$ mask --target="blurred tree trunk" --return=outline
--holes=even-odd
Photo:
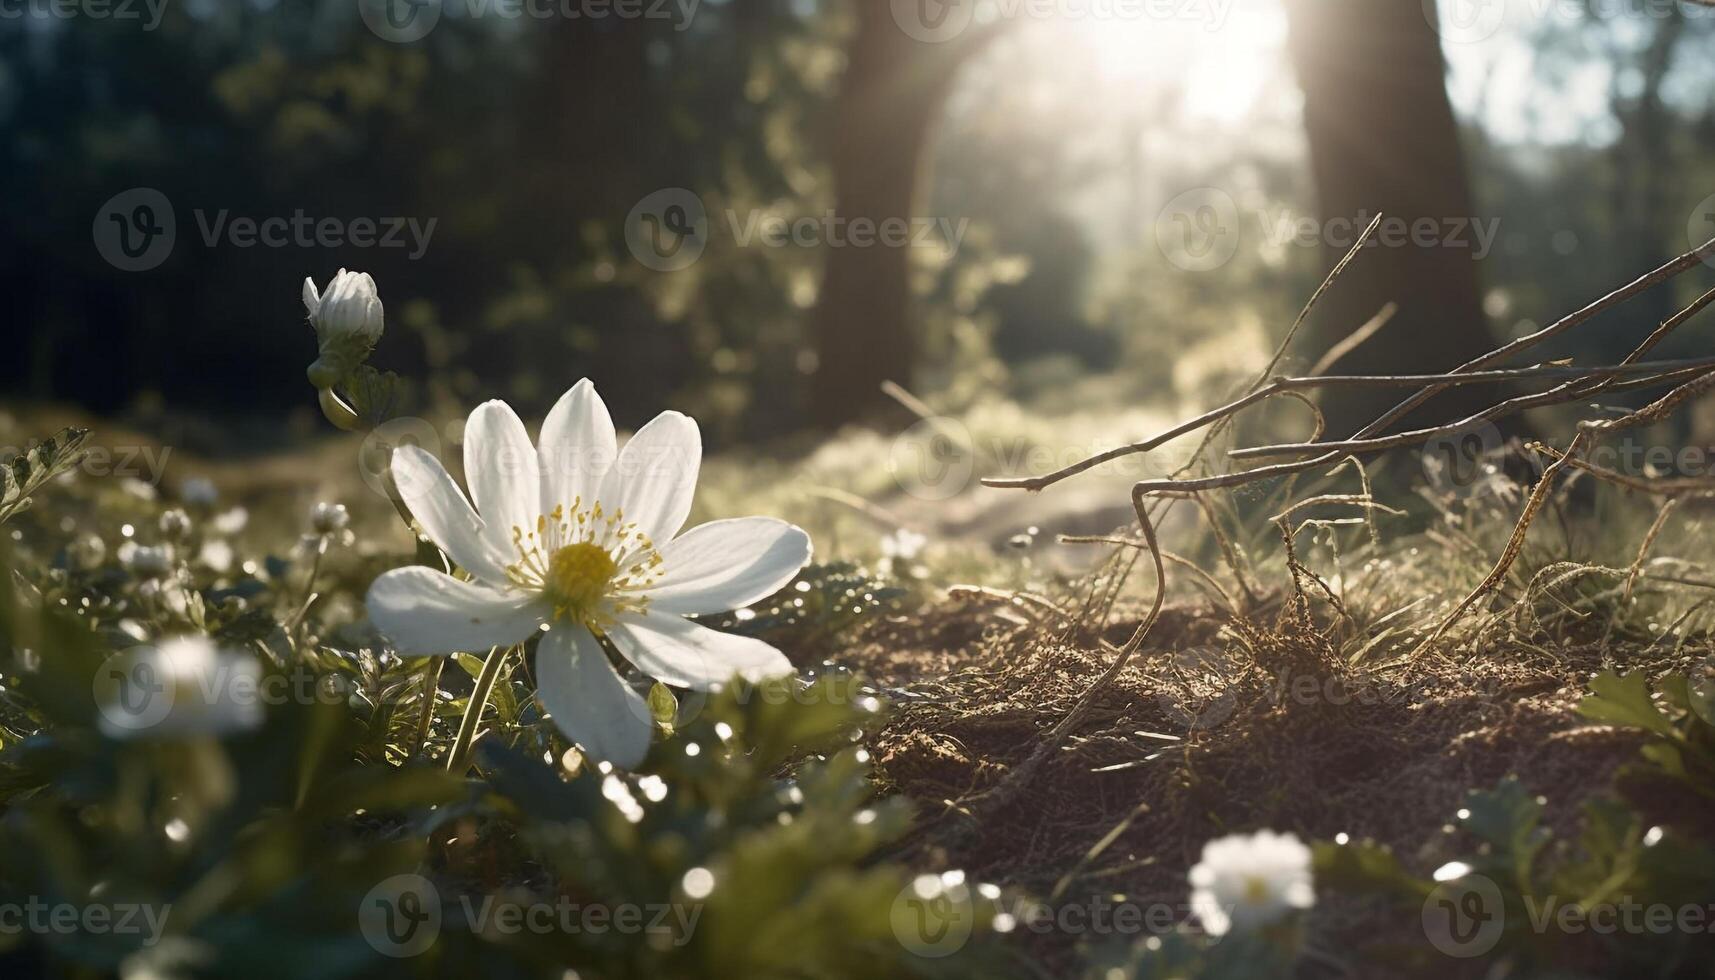
[[[1614,143],[1616,215],[1620,225],[1619,243],[1622,262],[1640,271],[1659,267],[1681,250],[1669,246],[1680,238],[1679,222],[1672,212],[1673,181],[1660,179],[1660,174],[1673,172],[1673,117],[1662,96],[1663,85],[1673,66],[1675,50],[1687,27],[1682,10],[1672,5],[1661,19],[1652,21],[1654,32],[1644,50],[1638,74],[1641,84],[1637,95],[1628,101],[1617,89],[1624,72],[1616,72],[1614,110],[1624,134]],[[1633,308],[1641,323],[1653,326],[1671,316],[1678,309],[1672,289],[1653,289],[1633,301]],[[1631,347],[1626,337],[1616,338],[1621,355]]]
[[[894,21],[890,4],[879,0],[853,0],[852,9],[858,25],[847,49],[847,65],[830,124],[829,158],[842,237],[859,218],[876,224],[918,217],[928,169],[931,133],[959,68],[994,34],[994,28],[971,28],[961,39],[935,44],[914,40]],[[873,246],[826,248],[824,274],[811,324],[818,361],[810,400],[815,423],[830,428],[882,414],[897,407],[879,389],[884,380],[910,386],[916,358],[916,331],[910,279],[910,247]]]
[[[1416,221],[1433,220],[1438,229],[1461,230],[1447,223],[1476,217],[1445,81],[1445,66],[1438,33],[1432,25],[1434,5],[1423,0],[1287,0],[1291,50],[1305,99],[1304,116],[1322,219],[1363,219],[1357,231],[1379,211],[1409,230]],[[1466,227],[1460,245],[1443,240],[1427,248],[1401,240],[1367,249],[1323,300],[1298,343],[1298,351],[1312,361],[1361,326],[1390,301],[1399,303],[1399,312],[1381,332],[1338,362],[1334,374],[1417,373],[1450,369],[1496,345],[1482,307],[1473,229]],[[1348,435],[1402,400],[1401,389],[1335,388],[1322,393],[1330,438]],[[1415,421],[1445,421],[1493,403],[1501,393],[1487,386],[1465,386],[1439,396],[1410,417]],[[1351,246],[1348,242],[1327,244],[1329,267]]]

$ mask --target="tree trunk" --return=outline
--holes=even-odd
[[[1671,203],[1673,184],[1659,175],[1675,172],[1672,139],[1674,122],[1670,108],[1665,104],[1661,90],[1674,64],[1674,54],[1687,24],[1679,7],[1669,7],[1665,18],[1652,24],[1654,33],[1638,66],[1642,88],[1630,105],[1616,92],[1614,101],[1623,136],[1614,143],[1619,255],[1625,267],[1641,270],[1660,267],[1681,250],[1669,246],[1679,240],[1680,230]],[[1655,326],[1671,316],[1678,308],[1672,288],[1653,289],[1633,300],[1632,311],[1640,325]],[[1616,359],[1629,350],[1636,337],[1614,337],[1614,349],[1605,353]]]
[[[875,226],[919,217],[933,127],[958,69],[984,40],[979,30],[958,41],[936,44],[915,41],[893,20],[890,4],[876,0],[855,0],[853,7],[858,25],[848,50],[848,64],[835,108],[829,151],[837,214],[844,236],[859,219]],[[896,406],[880,391],[883,381],[911,385],[916,339],[910,280],[910,247],[879,244],[825,248],[824,276],[811,323],[818,360],[811,400],[814,422],[827,429],[883,414]]]
[[[1459,224],[1476,218],[1445,80],[1445,67],[1432,5],[1419,0],[1288,0],[1290,43],[1305,101],[1304,116],[1322,219],[1368,219],[1380,211],[1407,233],[1366,250],[1322,301],[1297,348],[1312,361],[1362,325],[1389,302],[1399,303],[1399,312],[1381,332],[1341,360],[1333,370],[1340,374],[1419,373],[1449,369],[1496,346],[1483,311],[1473,230]],[[1404,396],[1400,389],[1333,388],[1321,398],[1330,438],[1348,435],[1396,404]],[[1494,403],[1501,393],[1485,385],[1456,388],[1424,405],[1408,422],[1444,421]],[[1435,224],[1434,245],[1415,244],[1409,230],[1420,222]],[[1330,267],[1350,246],[1348,242],[1326,245]]]

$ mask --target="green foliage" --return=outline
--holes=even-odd
[[[0,970],[22,974],[291,977],[481,976],[562,979],[569,968],[588,976],[966,976],[991,973],[989,945],[978,935],[943,959],[919,958],[901,937],[900,900],[918,872],[884,859],[913,820],[903,800],[876,800],[862,739],[880,721],[882,705],[860,679],[840,673],[679,696],[657,684],[648,697],[663,733],[643,767],[624,775],[588,764],[543,717],[534,697],[528,655],[514,650],[505,657],[473,754],[473,777],[452,776],[443,765],[482,658],[399,659],[349,617],[375,567],[346,554],[335,537],[310,538],[289,557],[265,556],[220,572],[186,556],[196,538],[222,534],[197,521],[162,570],[137,568],[104,549],[50,567],[37,548],[45,529],[98,500],[129,526],[127,544],[154,541],[156,503],[78,480],[29,516],[0,591],[0,905],[64,910],[78,921],[5,935]],[[226,732],[114,731],[102,711],[102,679],[124,650],[177,635],[205,635],[259,668],[260,687],[272,692],[255,727]],[[897,597],[853,566],[827,566],[740,626],[775,642],[845,628]],[[407,956],[375,930],[371,911],[411,912],[393,890],[415,882],[440,913],[432,944]],[[82,925],[98,909],[117,917],[134,909],[132,932]],[[972,902],[972,925],[982,930],[991,911]],[[31,473],[66,451],[31,457]]]
[[[1318,885],[1348,895],[1380,897],[1396,904],[1404,915],[1421,915],[1430,944],[1461,951],[1458,955],[1486,955],[1529,976],[1591,962],[1590,942],[1603,948],[1601,962],[1632,964],[1652,975],[1687,956],[1701,939],[1694,930],[1618,926],[1604,932],[1597,923],[1626,921],[1627,910],[1704,908],[1715,872],[1715,852],[1704,842],[1649,823],[1615,798],[1595,797],[1582,808],[1582,829],[1575,841],[1556,841],[1543,823],[1545,800],[1532,796],[1516,778],[1507,778],[1489,791],[1471,791],[1455,821],[1470,843],[1428,879],[1413,874],[1389,851],[1372,842],[1320,843],[1314,848]],[[1389,949],[1388,953],[1424,968],[1436,962],[1420,943]],[[1440,912],[1465,918],[1443,927],[1435,917]]]
[[[89,433],[87,429],[67,428],[0,466],[0,524],[31,505],[31,495],[56,476],[76,466],[82,458],[81,447]]]
[[[1656,737],[1640,751],[1656,772],[1706,798],[1715,798],[1715,693],[1715,687],[1706,671],[1692,676],[1671,676],[1661,681],[1659,697],[1651,696],[1647,677],[1640,673],[1623,676],[1613,672],[1604,673],[1591,681],[1591,693],[1578,707],[1579,713],[1592,720],[1643,730]]]

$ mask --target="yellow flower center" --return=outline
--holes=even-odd
[[[538,518],[534,530],[513,526],[511,535],[520,560],[506,567],[507,578],[515,587],[541,593],[551,602],[555,617],[568,619],[599,631],[619,613],[646,614],[649,603],[647,592],[659,579],[663,559],[651,540],[618,511],[607,513],[599,502],[585,510],[579,501]]]
[[[617,564],[607,551],[594,543],[582,542],[561,547],[551,555],[543,589],[552,600],[557,616],[567,616],[587,624],[593,620],[617,570]]]
[[[1242,895],[1245,902],[1253,905],[1262,904],[1267,901],[1270,895],[1270,888],[1267,880],[1257,876],[1250,876],[1245,879]]]

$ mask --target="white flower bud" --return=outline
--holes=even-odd
[[[175,541],[184,539],[191,532],[191,520],[188,514],[182,509],[175,508],[163,512],[159,519],[159,526],[164,537]]]
[[[218,499],[218,490],[211,480],[201,477],[195,477],[184,480],[180,488],[180,497],[185,503],[200,507],[213,505]]]
[[[346,507],[342,504],[318,502],[311,511],[311,524],[315,532],[320,535],[334,534],[343,530],[349,525],[349,515]]]
[[[310,381],[319,388],[331,388],[364,361],[382,335],[384,328],[384,310],[374,280],[366,273],[355,273],[342,269],[328,284],[326,292],[319,292],[312,279],[306,278],[303,288],[303,300],[319,342],[319,358],[309,369]]]
[[[173,557],[172,550],[165,546],[146,546],[127,541],[120,549],[118,557],[125,568],[142,578],[155,578],[167,575],[173,569]]]

